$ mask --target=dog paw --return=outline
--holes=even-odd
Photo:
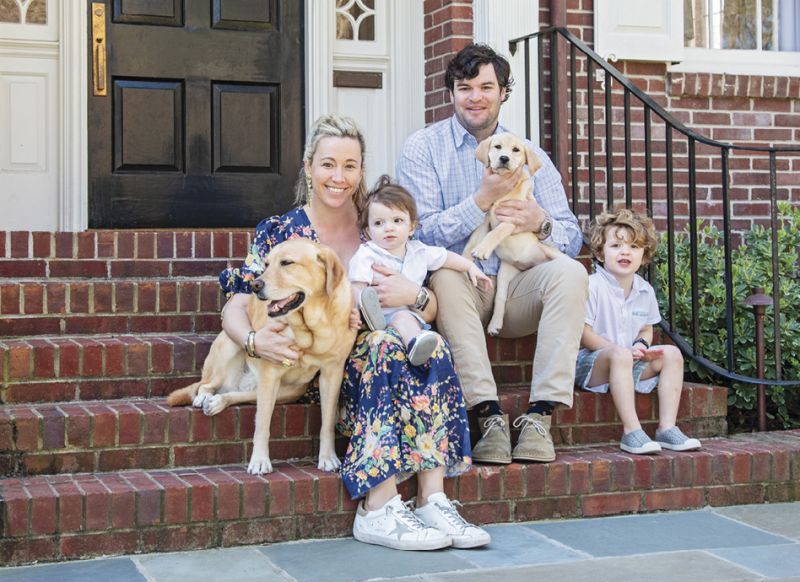
[[[333,472],[337,471],[341,467],[341,463],[338,457],[335,454],[330,456],[326,456],[320,455],[318,465],[318,469],[329,472]]]
[[[270,459],[266,456],[256,456],[254,453],[249,463],[247,470],[248,474],[255,475],[271,473],[273,469]]]
[[[224,400],[221,395],[214,395],[205,399],[202,407],[203,411],[206,416],[213,416],[220,413],[225,409]]]
[[[193,398],[192,406],[196,408],[204,408],[204,405],[207,400],[209,396],[208,394],[198,394]]]
[[[498,336],[502,328],[502,320],[496,322],[493,318],[487,327],[487,333],[492,336]]]
[[[476,247],[472,251],[472,257],[479,260],[485,260],[489,257],[491,253],[486,247],[486,246],[481,244]]]

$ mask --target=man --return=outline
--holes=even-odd
[[[520,272],[510,283],[501,337],[517,337],[538,333],[529,409],[512,424],[521,431],[517,445],[511,450],[509,419],[501,410],[485,342],[484,327],[491,316],[495,290],[476,290],[462,274],[444,268],[431,276],[431,287],[438,297],[437,327],[451,345],[468,406],[476,410],[482,437],[473,449],[473,459],[478,462],[509,463],[513,460],[549,462],[556,459],[550,429],[553,408],[560,404],[571,408],[576,357],[583,328],[588,276],[582,265],[566,256]],[[473,230],[481,224],[492,203],[506,194],[519,179],[521,168],[505,176],[493,174],[474,158],[477,145],[491,135],[507,131],[497,123],[501,104],[508,98],[512,83],[509,63],[488,46],[472,44],[461,50],[449,64],[444,78],[456,111],[452,117],[416,132],[406,140],[397,165],[397,180],[415,196],[420,217],[419,238],[426,243],[445,247],[460,254]],[[544,165],[532,178],[535,202],[507,201],[498,206],[497,217],[517,226],[515,232],[534,232],[540,240],[574,258],[581,246],[582,237],[576,217],[570,211],[559,173],[542,149],[530,144]],[[479,264],[487,275],[496,276],[500,260],[494,255]]]

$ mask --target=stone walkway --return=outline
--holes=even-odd
[[[717,582],[775,580],[800,582],[800,502],[780,504],[739,506],[691,511],[488,526],[493,538],[491,546],[476,550],[448,550],[433,552],[402,552],[361,544],[351,539],[323,540],[165,554],[154,554],[98,559],[89,561],[0,569],[0,581],[25,582],[107,580],[115,582],[218,581],[230,582],[279,581],[290,582],[378,580],[396,580],[508,582],[551,579],[560,582],[694,581]]]

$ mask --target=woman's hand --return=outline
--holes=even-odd
[[[414,305],[420,286],[407,278],[398,272],[384,266],[377,264],[373,264],[373,270],[384,276],[376,283],[373,286],[376,291],[382,307],[388,308]]]
[[[486,275],[483,272],[476,264],[471,264],[467,273],[472,283],[475,287],[479,287],[482,283],[484,290],[490,290],[493,286],[492,280]]]
[[[286,327],[286,323],[269,320],[262,329],[256,330],[255,343],[255,352],[258,357],[279,364],[284,364],[287,360],[293,365],[300,356],[301,352],[294,343],[294,339],[287,336],[281,333]]]
[[[294,341],[281,333],[286,326],[283,322],[269,321],[262,329],[257,330],[255,337],[255,352],[259,357],[278,364],[283,364],[285,360],[292,364],[298,359],[301,353],[294,345]],[[243,349],[248,335],[253,328],[247,313],[247,306],[251,296],[247,294],[235,294],[224,307],[222,325],[224,330],[231,340]]]

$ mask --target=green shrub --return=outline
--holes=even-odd
[[[771,231],[757,224],[744,235],[742,243],[731,252],[733,282],[734,324],[734,369],[739,374],[756,377],[755,322],[752,308],[743,304],[754,287],[763,287],[765,294],[772,295]],[[698,222],[698,281],[699,313],[698,353],[721,367],[727,367],[727,331],[725,319],[725,298],[723,233],[716,228]],[[782,203],[779,207],[778,251],[780,282],[780,312],[782,380],[800,380],[800,276],[798,272],[798,250],[800,246],[800,210]],[[670,325],[691,344],[691,288],[689,227],[675,237],[675,321]],[[769,428],[787,428],[800,425],[800,387],[768,386],[766,391]],[[733,383],[728,394],[730,430],[750,430],[755,424],[756,388],[754,384]],[[656,289],[663,318],[668,318],[668,273],[667,242],[664,234],[655,261]],[[767,306],[764,324],[766,378],[775,378],[774,341],[774,309]],[[724,381],[687,358],[687,379],[720,384]]]

